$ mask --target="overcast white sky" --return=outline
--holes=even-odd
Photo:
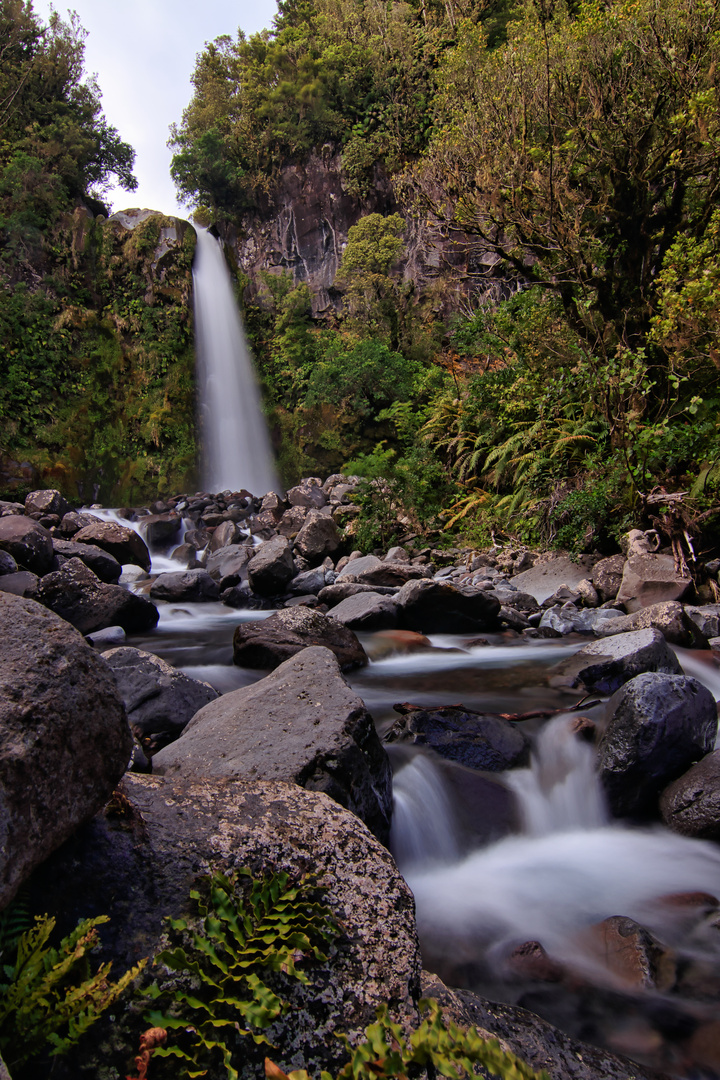
[[[97,73],[106,118],[136,150],[135,174],[140,186],[133,194],[117,188],[106,197],[116,211],[136,206],[157,209],[167,213],[188,213],[179,208],[169,172],[171,153],[166,146],[169,124],[179,122],[192,94],[190,80],[196,56],[207,42],[222,34],[235,35],[238,27],[249,34],[270,26],[277,9],[276,0],[73,0],[34,0],[34,10],[45,21],[52,7],[65,19],[69,10],[76,11],[87,33],[85,59],[87,73]]]

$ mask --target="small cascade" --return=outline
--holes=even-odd
[[[279,488],[270,442],[261,406],[260,394],[221,245],[209,232],[196,226],[197,246],[193,271],[201,437],[201,471],[203,488],[211,492],[247,490],[258,496]]]
[[[181,517],[178,522],[178,532],[170,545],[165,544],[161,550],[157,550],[153,545],[147,544],[151,559],[151,573],[156,574],[168,572],[176,572],[186,568],[184,564],[173,559],[173,551],[182,544],[187,527],[187,521]],[[117,509],[111,508],[103,508],[92,506],[87,512],[104,521],[114,522],[135,532],[147,543],[147,539],[143,527],[143,518],[132,521],[120,515]]]
[[[404,867],[435,864],[455,861],[460,853],[457,840],[458,829],[450,798],[440,770],[429,756],[419,753],[414,755],[396,771],[393,780],[393,814],[390,847],[398,865]]]

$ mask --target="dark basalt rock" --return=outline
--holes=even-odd
[[[95,545],[74,542],[53,537],[52,543],[55,554],[61,556],[65,559],[78,558],[102,581],[108,584],[116,584],[121,574],[121,565],[112,555]]]
[[[668,827],[683,835],[716,841],[720,841],[720,750],[714,750],[692,767],[663,791],[660,800],[660,808],[663,820]]]
[[[582,688],[591,693],[611,694],[636,676],[646,672],[657,672],[673,675],[681,675],[681,668],[677,657],[667,644],[662,634],[656,629],[649,628],[620,634],[589,644],[567,659],[554,666],[549,673],[550,686],[572,689]]]
[[[153,599],[177,602],[204,602],[217,600],[220,595],[220,585],[204,569],[194,569],[178,572],[172,572],[159,575],[153,583],[150,589],[150,595]]]
[[[147,598],[129,592],[121,586],[105,584],[79,559],[74,558],[67,561],[61,569],[42,577],[38,587],[38,600],[83,633],[87,634],[111,626],[120,626],[127,632],[141,632],[155,627],[159,617],[157,609]]]
[[[74,534],[75,542],[93,544],[112,554],[120,564],[135,563],[148,572],[151,568],[151,559],[147,546],[140,536],[132,529],[114,522],[101,521],[96,519],[95,523],[87,525]]]
[[[497,716],[480,714],[459,706],[443,706],[433,709],[414,708],[405,704],[394,708],[402,713],[385,736],[384,742],[428,746],[444,757],[473,769],[496,772],[529,765],[530,744],[523,732],[509,721]]]
[[[656,813],[659,794],[668,784],[679,777],[695,762],[713,749],[718,729],[717,705],[709,690],[694,678],[650,673],[637,676],[616,692],[607,704],[608,725],[598,748],[598,769],[611,809],[616,816],[637,815],[641,816]]]
[[[258,548],[248,565],[248,580],[252,590],[262,596],[271,596],[281,594],[288,583],[295,575],[295,571],[290,544],[284,536],[277,536],[266,541]]]
[[[500,609],[500,603],[483,591],[469,586],[458,586],[435,580],[417,580],[408,582],[400,589],[395,598],[399,606],[401,626],[424,633],[468,633],[488,631],[497,628]]]
[[[235,664],[242,667],[272,669],[309,646],[321,645],[331,650],[337,658],[343,671],[365,666],[368,662],[364,649],[353,632],[332,618],[308,609],[294,607],[277,612],[260,622],[241,623],[236,629],[233,640],[233,659]]]
[[[358,593],[345,599],[332,609],[331,617],[352,630],[365,630],[370,631],[395,629],[398,624],[398,606],[394,599],[371,591]]]
[[[39,575],[47,573],[53,567],[54,555],[51,535],[43,526],[27,517],[12,514],[0,518],[0,548],[13,557],[20,568]]]

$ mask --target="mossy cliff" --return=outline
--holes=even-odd
[[[94,216],[83,204],[58,218],[29,265],[5,265],[4,300],[0,320],[3,341],[2,378],[0,389],[0,493],[10,494],[41,483],[58,487],[74,497],[129,503],[194,484],[194,356],[191,296],[195,232],[187,222],[147,210]]]

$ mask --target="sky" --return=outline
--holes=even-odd
[[[115,211],[140,206],[186,217],[188,211],[179,205],[169,172],[171,153],[166,146],[171,123],[180,123],[183,111],[190,101],[192,89],[190,81],[197,55],[207,42],[224,33],[235,37],[238,27],[249,34],[270,26],[277,9],[276,0],[54,0],[34,0],[33,8],[41,19],[46,20],[52,7],[65,19],[69,10],[75,11],[88,34],[85,44],[85,65],[87,74],[97,74],[102,96],[103,111],[108,121],[137,152],[134,171],[140,185],[135,193],[113,188],[104,198]]]

